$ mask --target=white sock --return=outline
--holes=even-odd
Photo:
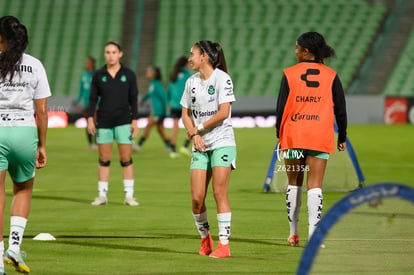
[[[231,212],[226,212],[228,213],[218,213],[217,216],[219,231],[219,239],[221,244],[226,245],[230,242],[229,241],[231,230]]]
[[[302,188],[303,187],[299,186],[288,185],[286,193],[286,205],[290,230],[290,236],[294,235],[298,235],[298,225],[300,208],[301,206]]]
[[[132,198],[134,194],[134,180],[132,179],[124,179],[123,181],[124,187],[125,197],[130,198]]]
[[[27,219],[22,217],[16,216],[11,216],[10,221],[10,226],[9,245],[9,249],[16,253],[20,253],[20,246],[23,240],[23,236],[27,222]]]
[[[308,220],[309,227],[308,234],[309,240],[318,225],[321,219],[323,203],[322,189],[320,188],[315,188],[308,190],[307,195]]]
[[[106,181],[98,181],[98,187],[99,197],[107,197],[108,187],[109,183]]]
[[[3,256],[4,254],[4,240],[1,240],[0,243],[0,256]],[[4,263],[2,259],[0,262],[0,267],[4,268]]]
[[[199,231],[200,236],[203,238],[207,237],[209,233],[209,226],[208,219],[207,210],[202,213],[198,214],[194,214],[193,212],[193,217],[198,231]]]

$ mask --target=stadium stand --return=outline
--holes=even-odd
[[[103,44],[109,40],[119,41],[121,37],[124,1],[100,0],[76,0],[66,1],[44,0],[14,0],[12,1],[0,1],[0,16],[7,15],[13,15],[17,17],[28,27],[29,35],[29,45],[27,52],[39,58],[44,64],[47,70],[50,84],[54,95],[66,96],[70,95],[76,96],[79,87],[79,78],[82,70],[85,57],[92,54],[97,60],[97,66],[103,65]]]
[[[405,47],[401,53],[398,61],[384,89],[383,94],[387,96],[414,96],[414,66],[413,68],[414,60],[414,51],[413,53],[414,45],[414,27],[411,32]]]
[[[283,67],[295,64],[294,43],[299,34],[306,31],[317,31],[322,33],[337,52],[337,57],[327,63],[337,70],[345,87],[349,87],[363,62],[366,58],[379,29],[388,15],[386,1],[340,0],[332,1],[328,0],[308,1],[292,0],[288,1],[276,0],[212,0],[208,2],[199,0],[126,0],[122,1],[100,0],[79,0],[65,1],[43,0],[14,0],[12,1],[0,1],[0,15],[14,14],[29,27],[30,41],[28,52],[42,60],[47,70],[54,95],[74,97],[77,93],[79,77],[82,70],[85,56],[95,55],[98,67],[103,64],[102,45],[109,40],[120,41],[124,35],[123,23],[136,20],[131,12],[129,20],[124,18],[128,3],[144,3],[144,19],[148,25],[156,25],[155,41],[151,39],[141,40],[139,47],[143,49],[154,47],[154,63],[162,68],[164,76],[168,75],[176,58],[181,55],[188,54],[192,44],[202,38],[220,42],[224,48],[230,73],[234,79],[236,93],[241,97],[247,98],[258,97],[274,97],[277,93]],[[385,88],[380,89],[387,95],[413,95],[412,70],[410,64],[414,61],[409,49],[413,47],[413,33]],[[156,2],[158,16],[146,17],[150,3]],[[136,72],[142,72],[147,65],[139,58]],[[135,32],[128,35],[140,35]]]
[[[386,14],[386,7],[383,3],[355,0],[342,0],[332,1],[326,0],[305,2],[297,0],[285,1],[263,0],[246,0],[242,2],[235,0],[222,1],[214,0],[207,2],[199,0],[190,1],[182,0],[171,1],[167,0],[159,0],[159,14],[155,56],[155,62],[166,72],[170,71],[174,61],[179,55],[188,54],[190,46],[195,42],[203,39],[207,39],[220,42],[223,46],[226,56],[230,73],[234,81],[237,94],[243,96],[274,96],[277,92],[283,68],[295,64],[294,46],[296,39],[303,31],[317,31],[323,33],[327,40],[337,51],[337,58],[331,60],[329,64],[337,70],[345,87],[349,85],[362,62]]]

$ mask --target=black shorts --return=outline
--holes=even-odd
[[[181,118],[182,114],[182,109],[171,109],[170,113],[170,117],[173,118],[179,118],[177,119]]]

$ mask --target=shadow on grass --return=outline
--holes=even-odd
[[[75,202],[78,203],[91,205],[92,199],[83,199],[71,197],[53,196],[35,195],[34,193],[33,198],[34,199],[48,200],[59,201]],[[112,202],[111,200],[110,204],[113,205],[124,205],[123,203],[119,202]]]
[[[170,249],[163,247],[156,247],[150,245],[167,240],[199,240],[198,236],[186,234],[159,234],[155,236],[147,236],[127,235],[129,236],[99,235],[94,236],[88,235],[56,235],[56,243],[61,244],[73,245],[83,247],[93,247],[105,249],[113,249],[148,252],[171,253],[187,254],[192,255],[195,251],[187,251]],[[239,238],[232,238],[232,243],[248,243],[258,245],[262,245],[278,247],[285,247],[286,245],[284,241],[283,244],[272,239],[261,239]],[[154,242],[147,246],[138,245],[134,242],[128,240],[129,244],[114,244],[106,242],[99,242],[98,239],[115,240],[127,239],[132,240],[132,239],[139,240],[139,239],[146,240],[154,240]],[[33,238],[34,236],[27,235],[26,238]]]

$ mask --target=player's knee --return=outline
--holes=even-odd
[[[132,157],[129,161],[125,161],[124,163],[124,161],[120,161],[120,165],[123,167],[126,167],[133,164],[133,162]]]
[[[111,162],[111,160],[105,161],[104,161],[100,159],[99,160],[99,165],[105,167],[109,167]]]

